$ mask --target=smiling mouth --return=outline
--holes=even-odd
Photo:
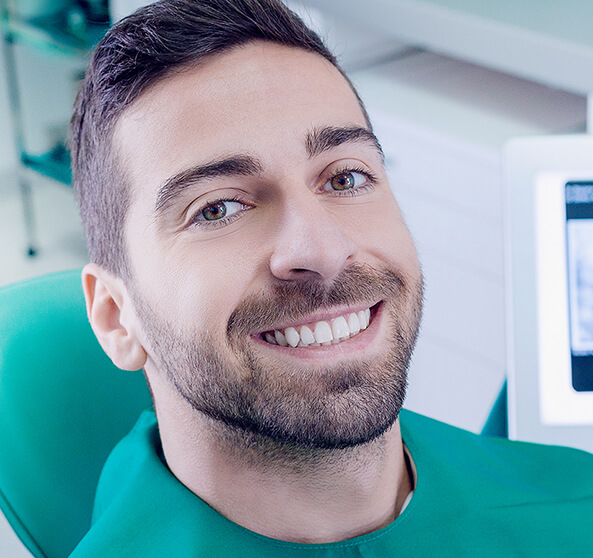
[[[368,328],[379,304],[357,312],[347,312],[330,320],[322,320],[297,326],[271,330],[262,333],[261,338],[269,344],[285,347],[318,347],[338,344],[356,336]]]

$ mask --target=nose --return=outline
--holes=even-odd
[[[330,280],[337,276],[356,256],[357,246],[347,234],[346,226],[348,221],[345,215],[343,221],[332,214],[324,203],[316,199],[318,195],[307,191],[300,199],[292,199],[284,205],[274,237],[274,248],[270,261],[270,272],[278,279],[288,281],[296,281],[309,279]]]

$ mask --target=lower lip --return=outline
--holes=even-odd
[[[380,302],[371,312],[371,320],[369,326],[363,331],[351,338],[334,345],[322,345],[318,347],[285,347],[268,343],[258,335],[251,337],[255,342],[268,348],[274,351],[279,351],[282,355],[292,356],[299,359],[318,359],[326,357],[335,357],[341,355],[347,355],[361,352],[371,348],[378,336],[381,326],[384,313],[383,311],[384,303]]]

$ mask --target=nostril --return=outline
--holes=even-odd
[[[302,281],[309,278],[329,280],[339,273],[349,259],[355,256],[357,247],[355,243],[334,224],[328,220],[318,219],[316,227],[309,226],[303,231],[301,226],[297,232],[296,226],[286,226],[286,230],[281,235],[277,235],[270,258],[270,270],[275,277],[282,280]]]
[[[316,271],[310,269],[304,268],[292,268],[284,278],[286,280],[294,280],[298,281],[319,279],[322,277],[320,273]]]
[[[319,272],[313,269],[305,268],[293,268],[290,270],[293,275],[321,275]]]

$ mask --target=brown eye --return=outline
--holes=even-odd
[[[201,213],[205,220],[211,220],[209,221],[217,220],[221,219],[225,217],[227,213],[227,209],[225,203],[221,201],[213,204],[209,205],[203,209]]]
[[[347,172],[338,174],[331,178],[331,187],[335,190],[347,190],[353,188],[356,184],[355,178],[351,172]]]
[[[245,204],[238,200],[218,200],[208,204],[197,210],[190,220],[190,224],[205,226],[224,226],[232,222],[241,217],[243,213],[253,208],[253,206]]]

